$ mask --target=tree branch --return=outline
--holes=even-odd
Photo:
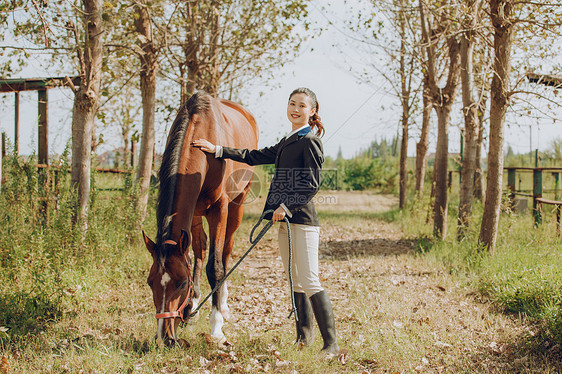
[[[31,0],[38,14],[43,25],[43,32],[45,40],[45,44],[48,48],[50,44],[47,35],[47,29],[54,37],[55,35],[53,32],[49,27],[44,18],[42,13],[39,8],[35,0]]]

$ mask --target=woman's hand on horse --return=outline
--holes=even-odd
[[[216,146],[208,141],[204,139],[197,139],[192,142],[192,146],[199,147],[202,151],[210,153],[215,153],[216,149]]]
[[[280,206],[273,212],[272,218],[272,222],[274,223],[283,220],[286,214],[285,210]]]

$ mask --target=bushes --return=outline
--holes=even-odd
[[[344,167],[344,174],[343,178],[344,182],[349,189],[356,190],[379,189],[386,193],[393,192],[395,187],[397,174],[394,167],[393,163],[381,158],[373,159],[365,157],[360,157],[345,161]]]
[[[89,215],[89,230],[83,241],[72,222],[76,198],[70,186],[70,176],[64,166],[58,174],[58,191],[54,200],[54,194],[37,169],[35,160],[25,161],[14,156],[4,158],[3,173],[7,178],[0,194],[0,280],[0,338],[4,341],[9,337],[18,339],[46,328],[49,322],[57,319],[77,306],[74,291],[79,283],[96,288],[96,264],[99,260],[116,263],[114,268],[124,268],[119,264],[131,256],[131,238],[140,235],[136,230],[139,226],[138,218],[132,206],[133,202],[130,189],[120,194],[113,191],[93,193]],[[51,198],[45,208],[45,197]]]

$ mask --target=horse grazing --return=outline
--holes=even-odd
[[[253,168],[230,160],[217,159],[192,145],[193,140],[201,138],[207,139],[216,144],[239,148],[256,148],[258,137],[257,124],[252,114],[238,104],[227,100],[217,99],[205,93],[196,93],[182,106],[170,130],[159,174],[160,183],[157,210],[157,235],[155,243],[143,233],[145,244],[153,259],[147,282],[151,288],[156,309],[157,327],[156,340],[162,339],[167,346],[177,341],[176,332],[179,324],[197,307],[201,297],[200,285],[201,273],[207,250],[207,236],[203,228],[202,216],[206,217],[209,228],[209,250],[206,272],[211,289],[223,279],[233,246],[233,234],[241,223],[243,212],[243,203],[249,191],[253,174]],[[228,291],[226,281],[212,297],[211,334],[215,339],[224,340],[222,327],[229,310],[227,303]],[[187,250],[191,244],[194,258],[193,276],[191,276],[191,260]]]

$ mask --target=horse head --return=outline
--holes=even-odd
[[[147,282],[152,291],[154,304],[156,309],[157,327],[156,337],[157,342],[162,341],[167,345],[172,345],[178,342],[176,332],[181,321],[188,317],[191,309],[191,300],[193,293],[193,283],[191,273],[191,261],[187,251],[189,244],[189,234],[182,230],[179,242],[171,240],[166,240],[160,245],[155,244],[143,231],[144,242],[153,259]]]

